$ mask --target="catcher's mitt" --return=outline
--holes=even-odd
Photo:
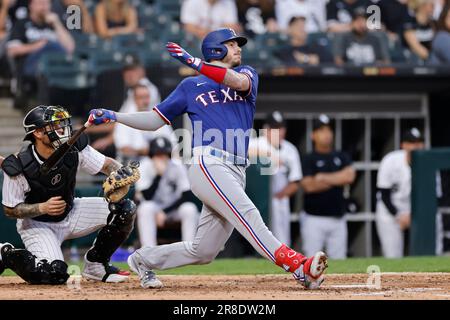
[[[108,202],[118,202],[126,196],[129,190],[131,185],[137,181],[140,177],[139,166],[139,162],[134,161],[126,166],[124,166],[117,170],[112,172],[106,179],[103,184],[104,196]]]

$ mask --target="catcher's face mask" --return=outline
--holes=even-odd
[[[44,133],[48,136],[51,143],[54,148],[58,148],[61,144],[65,143],[72,135],[72,128],[71,117],[69,113],[63,108],[59,107],[52,107],[45,111],[44,119],[47,123]]]

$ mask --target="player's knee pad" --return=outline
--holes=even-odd
[[[29,250],[12,248],[2,253],[2,259],[6,268],[9,268],[14,271],[17,275],[30,284],[64,284],[69,277],[67,270],[68,266],[64,261],[56,260],[50,263],[46,260],[41,260],[36,263],[36,258]]]
[[[111,212],[108,218],[108,224],[101,229],[98,234],[93,246],[89,251],[87,255],[87,259],[92,262],[107,262],[118,247],[126,240],[133,229],[136,214],[136,206],[132,200],[125,199],[118,203],[110,203],[109,208]]]

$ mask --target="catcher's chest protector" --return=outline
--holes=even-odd
[[[79,161],[78,151],[69,151],[57,165],[46,175],[41,175],[39,170],[40,165],[34,155],[30,144],[26,150],[19,153],[17,156],[10,156],[4,160],[8,163],[1,166],[8,168],[4,171],[11,176],[16,176],[22,173],[26,179],[31,189],[26,195],[25,202],[31,204],[44,202],[52,197],[61,196],[67,205],[64,214],[57,216],[44,215],[33,218],[35,220],[45,222],[58,222],[64,220],[72,208],[73,204],[77,170]],[[15,162],[14,164],[7,162]]]

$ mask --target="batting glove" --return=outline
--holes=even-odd
[[[175,43],[171,42],[166,43],[166,48],[172,57],[173,57],[189,67],[190,67],[198,71],[200,71],[202,64],[202,60],[199,58],[194,57],[185,50],[179,45]]]
[[[105,109],[92,109],[89,114],[88,122],[91,124],[97,125],[116,122],[116,117],[115,112]]]

